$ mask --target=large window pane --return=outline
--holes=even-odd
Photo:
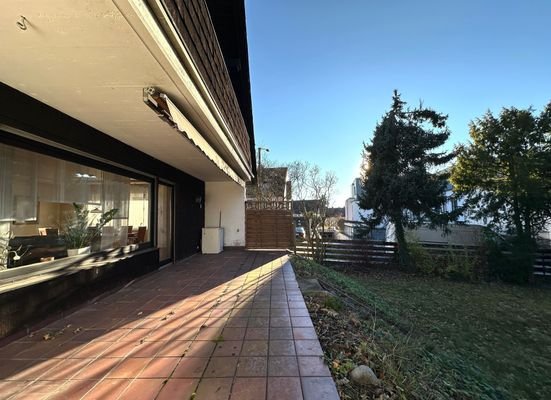
[[[0,269],[10,268],[62,258],[74,253],[73,249],[78,245],[81,253],[112,249],[130,244],[141,244],[149,241],[150,196],[151,188],[150,183],[96,168],[43,155],[6,145],[0,143]],[[109,212],[113,214],[108,222],[101,218]],[[76,224],[78,210],[81,215],[80,224]]]

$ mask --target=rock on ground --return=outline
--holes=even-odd
[[[375,374],[371,368],[365,365],[360,365],[353,369],[350,373],[350,377],[353,382],[360,385],[379,385],[380,381]]]

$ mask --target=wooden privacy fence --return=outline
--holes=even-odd
[[[392,242],[361,240],[328,240],[322,242],[325,247],[323,262],[329,264],[343,264],[358,265],[381,264],[392,264],[397,262],[397,255],[398,247],[397,243]],[[438,256],[447,254],[451,252],[475,256],[480,249],[478,246],[473,246],[451,245],[447,244],[422,242],[420,245],[431,254]],[[551,277],[551,249],[538,249],[535,255],[535,260],[533,268],[534,275]],[[296,254],[308,258],[312,258],[312,250],[305,241],[297,241],[295,246],[296,250]]]
[[[330,264],[350,264],[354,265],[361,264],[389,264],[395,262],[397,250],[397,244],[393,242],[354,240],[329,240],[322,242],[325,250],[323,262]],[[297,255],[309,258],[312,256],[312,252],[305,241],[297,242],[295,247]]]
[[[245,206],[246,220],[246,247],[250,249],[285,249],[292,248],[294,239],[293,214],[292,216],[291,201],[247,201]]]
[[[464,246],[454,245],[435,243],[421,242],[420,245],[431,254],[438,255],[443,255],[451,252],[467,254],[475,256],[480,250],[480,246]],[[534,255],[533,275],[537,276],[546,276],[551,277],[551,249],[538,249]],[[509,252],[504,252],[504,254],[512,254]]]
[[[539,276],[544,276],[551,277],[551,249],[539,249],[535,255],[535,260],[533,270],[534,275]]]
[[[424,242],[417,243],[422,246],[425,250],[431,254],[438,255],[443,255],[451,252],[472,254],[479,252],[480,246],[466,245],[454,245],[442,243]]]

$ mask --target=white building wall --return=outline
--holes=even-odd
[[[345,220],[350,221],[359,221],[359,208],[356,199],[352,198],[348,198],[345,203]]]
[[[205,227],[218,227],[221,214],[221,225],[224,229],[224,246],[237,246],[241,247],[245,246],[245,188],[233,182],[205,182]]]

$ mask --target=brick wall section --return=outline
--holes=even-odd
[[[251,165],[251,155],[249,135],[226,67],[223,55],[218,45],[217,37],[209,15],[208,9],[204,0],[163,0],[165,7],[182,39],[188,48],[200,72],[231,130],[231,131],[246,157],[247,164]]]

